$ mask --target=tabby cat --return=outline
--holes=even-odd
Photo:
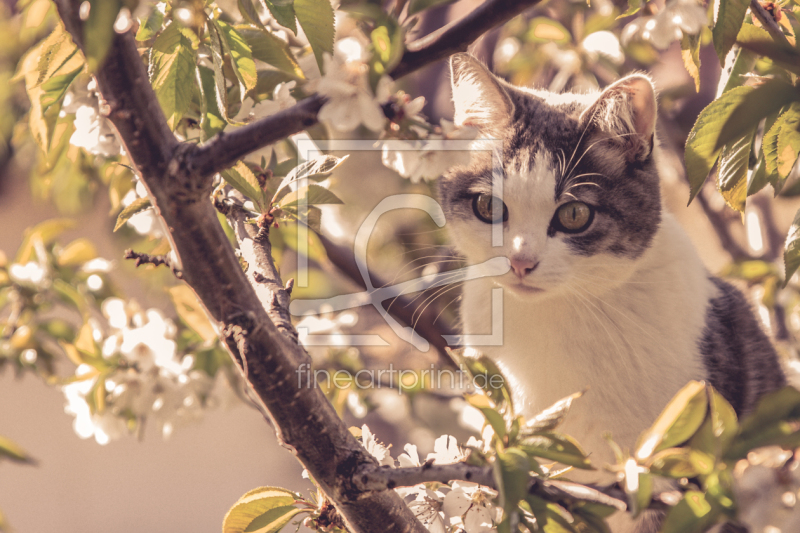
[[[740,414],[751,409],[760,395],[784,385],[785,379],[775,352],[740,291],[706,271],[689,239],[672,216],[661,209],[659,172],[663,165],[655,135],[657,104],[653,84],[644,74],[629,75],[596,94],[559,94],[512,86],[498,78],[467,53],[450,59],[456,124],[476,127],[482,138],[501,140],[502,150],[474,152],[470,166],[453,168],[440,179],[439,192],[454,245],[471,265],[500,255],[508,258],[511,267],[505,275],[465,283],[462,305],[463,330],[472,335],[492,332],[492,288],[503,288],[502,341],[499,345],[475,347],[495,361],[511,382],[517,404],[528,417],[575,391],[588,391],[574,406],[562,429],[582,443],[598,468],[614,459],[602,434],[608,431],[621,446],[633,449],[637,436],[649,426],[672,396],[691,379],[705,379],[718,389]],[[658,518],[646,518],[634,526],[623,516],[611,520],[614,531],[656,531]],[[609,482],[601,468],[579,480]],[[502,223],[502,245],[493,246],[492,228]],[[502,198],[497,195],[497,179],[502,180]]]

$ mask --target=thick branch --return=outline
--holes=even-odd
[[[222,133],[197,148],[187,161],[189,170],[193,173],[208,179],[215,173],[234,165],[238,160],[257,149],[266,146],[318,123],[316,116],[325,100],[318,95],[314,95],[283,111],[249,124],[229,133]],[[462,18],[408,45],[399,64],[389,73],[396,79],[460,51],[465,51],[470,44],[487,31],[509,20],[532,6],[537,4],[542,0],[487,0],[486,2]]]
[[[185,156],[195,147],[179,144],[168,128],[138,52],[132,31],[115,36],[103,66],[95,73],[99,90],[111,110],[109,115],[168,229],[186,282],[194,289],[213,319],[219,323],[226,344],[246,372],[248,381],[269,412],[279,440],[294,452],[338,509],[352,531],[361,532],[380,530],[424,533],[424,529],[398,496],[391,492],[366,494],[354,499],[350,479],[357,468],[376,463],[350,433],[322,392],[310,383],[298,384],[299,370],[310,363],[310,357],[297,342],[274,324],[246,277],[209,201],[210,180],[200,184],[188,167]],[[81,0],[56,0],[59,14],[76,42],[82,47],[82,25],[78,14]]]

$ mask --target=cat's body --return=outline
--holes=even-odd
[[[531,416],[571,393],[586,390],[585,396],[575,403],[563,429],[584,445],[597,466],[613,462],[610,448],[601,435],[608,431],[622,447],[633,448],[637,436],[652,423],[669,399],[691,379],[708,379],[741,413],[749,409],[760,395],[785,383],[775,352],[740,292],[709,275],[682,229],[660,206],[658,148],[654,138],[656,107],[651,81],[642,76],[630,76],[596,95],[557,95],[512,87],[498,80],[470,56],[458,55],[452,62],[456,123],[476,126],[484,137],[502,140],[503,179],[501,204],[496,202],[490,155],[476,154],[470,167],[453,169],[440,181],[440,193],[454,243],[471,265],[500,255],[508,258],[512,269],[505,275],[465,283],[462,308],[464,331],[473,335],[492,332],[492,288],[503,287],[502,345],[475,347],[498,362],[510,380],[523,414]],[[492,246],[492,226],[503,223],[503,245]],[[585,481],[601,480],[602,469],[581,478]],[[614,531],[629,530],[631,526],[618,524]]]

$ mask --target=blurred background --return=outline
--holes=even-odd
[[[59,260],[68,242],[87,238],[97,256],[114,262],[95,289],[86,268],[74,274],[75,287],[87,285],[98,304],[111,296],[143,309],[160,309],[169,324],[177,325],[178,350],[191,351],[191,371],[207,371],[204,388],[191,397],[202,404],[179,424],[128,417],[119,432],[76,434],[79,414],[64,412],[70,400],[64,389],[76,366],[45,343],[20,352],[0,366],[0,434],[19,444],[37,461],[34,467],[0,463],[0,506],[15,531],[45,533],[60,531],[218,531],[225,512],[243,494],[256,486],[276,485],[307,493],[311,488],[290,452],[278,446],[274,433],[248,399],[222,349],[203,340],[196,317],[177,310],[175,296],[165,288],[176,284],[167,269],[136,268],[121,258],[126,248],[154,252],[163,251],[164,239],[151,210],[131,218],[118,233],[112,233],[117,215],[137,186],[130,171],[107,170],[103,163],[116,157],[89,150],[92,155],[63,164],[43,159],[26,126],[29,105],[22,83],[11,80],[27,48],[54,28],[52,6],[48,0],[4,1],[0,9],[0,54],[0,248],[9,262],[26,242],[27,229],[59,216],[73,218],[76,224],[60,233],[47,253]],[[707,30],[700,31],[699,62],[703,65],[695,81],[687,72],[679,41],[636,35],[643,15],[617,19],[628,6],[595,0],[590,5],[572,0],[542,4],[483,36],[470,50],[493,70],[515,84],[561,90],[592,91],[634,70],[650,72],[660,94],[659,138],[670,166],[662,185],[665,205],[683,224],[711,272],[728,275],[748,291],[764,325],[779,344],[788,365],[795,359],[794,336],[800,328],[797,292],[792,287],[780,292],[783,240],[799,205],[796,167],[779,196],[769,187],[748,199],[744,215],[731,210],[710,182],[690,206],[681,147],[698,114],[717,95],[720,67]],[[329,177],[327,185],[345,204],[323,207],[322,239],[312,236],[309,288],[297,287],[293,296],[319,298],[361,290],[352,272],[350,240],[370,209],[391,193],[414,192],[435,196],[435,177],[387,164],[380,150],[354,153]],[[448,433],[464,440],[477,432],[457,391],[439,390],[414,382],[405,390],[329,391],[331,400],[350,426],[366,425],[398,455],[406,442],[418,445],[421,457],[432,451],[436,437]],[[325,310],[304,324],[312,333],[344,335],[339,348],[309,348],[318,368],[352,370],[393,367],[416,370],[448,365],[447,357],[433,346],[426,354],[399,340],[372,308],[335,314]],[[383,216],[370,242],[370,266],[377,286],[461,266],[447,242],[446,228],[439,230],[422,212],[407,210]],[[410,97],[397,99],[400,110],[412,99],[423,95],[426,121],[441,135],[453,112],[446,63],[439,61],[396,83]],[[458,285],[399,299],[396,311],[433,334],[458,330]],[[421,13],[406,39],[424,35],[469,12],[481,2],[465,0],[433,6]],[[298,260],[291,244],[295,229],[288,223],[272,236],[284,281],[293,275]],[[337,50],[351,51],[363,41],[356,16],[337,16]],[[347,348],[347,334],[380,333],[389,346]],[[309,133],[313,139],[377,138],[364,126],[351,135],[320,127]],[[289,142],[253,155],[279,165],[293,156]],[[80,89],[71,89],[72,102],[96,100],[88,75]],[[299,59],[304,71],[317,69],[308,52]],[[655,1],[643,14],[654,18],[665,4]],[[274,84],[265,86],[263,101],[278,99]],[[68,324],[73,339],[82,325],[56,314]],[[411,134],[408,124],[398,120],[398,138]],[[305,46],[303,32],[290,43],[299,50]],[[197,2],[175,2],[182,9],[198,9]],[[224,12],[236,3],[219,1]],[[191,123],[180,132],[189,140]]]

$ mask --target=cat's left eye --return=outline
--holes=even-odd
[[[586,230],[593,220],[594,215],[594,211],[592,207],[582,202],[575,201],[565,204],[558,208],[552,222],[555,229],[566,233],[578,233]]]
[[[499,198],[489,194],[484,193],[476,195],[473,199],[473,210],[478,219],[486,223],[490,223],[503,222],[508,220],[508,209],[504,202]]]

